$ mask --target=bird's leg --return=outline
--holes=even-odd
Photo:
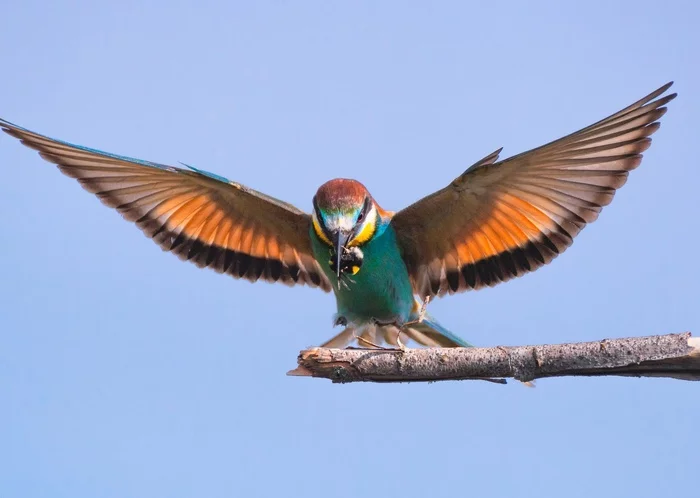
[[[397,327],[397,332],[396,341],[398,349],[404,352],[408,349],[402,342],[400,338],[402,331],[402,327]]]
[[[427,311],[427,306],[430,301],[430,296],[426,296],[423,301],[419,310],[417,319],[412,320],[404,323],[400,325],[396,323],[394,323],[397,329],[396,341],[398,350],[404,352],[409,348],[405,345],[404,345],[400,338],[402,332],[404,328],[408,327],[414,324],[423,322]]]
[[[424,299],[419,312],[418,324],[424,320],[427,310],[427,304],[428,306],[430,300],[430,296],[428,294]]]
[[[417,319],[406,322],[400,327],[403,328],[414,324],[423,322],[424,319],[427,312],[427,306],[430,300],[430,296],[426,296],[419,310],[418,317]]]
[[[397,333],[396,338],[396,348],[381,347],[382,349],[390,351],[395,351],[404,352],[408,349],[403,343],[400,338],[402,330],[405,325],[399,325],[398,320],[394,320],[390,322],[383,322],[375,319],[374,322],[376,327],[385,327],[392,326],[396,329]],[[391,332],[388,330],[387,334]]]
[[[373,319],[374,327],[383,327],[394,326],[397,330],[397,336],[396,338],[397,348],[380,346],[365,338],[356,334],[354,336],[358,343],[362,343],[367,344],[377,349],[388,351],[393,351],[402,352],[408,349],[402,342],[400,339],[401,329],[396,320],[389,322],[383,322],[377,319]]]
[[[390,349],[377,344],[376,344],[368,339],[359,334],[359,337],[356,333],[355,336],[356,340],[357,338],[358,344],[364,343],[365,344],[381,350],[385,350]],[[379,326],[378,322],[374,319],[374,325],[375,327]]]
[[[358,344],[361,343],[371,346],[377,349],[385,350],[390,349],[376,344],[361,336],[354,334],[354,338],[358,341]]]

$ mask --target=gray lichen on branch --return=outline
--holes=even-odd
[[[289,375],[323,377],[337,383],[356,382],[428,382],[446,380],[513,378],[525,382],[541,378],[564,376],[605,376],[666,377],[687,380],[700,380],[700,339],[692,337],[690,333],[655,336],[552,345],[478,348],[438,348],[398,350],[388,349],[334,349],[314,348],[302,351],[298,358],[298,368],[289,372]]]

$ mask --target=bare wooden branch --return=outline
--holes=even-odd
[[[356,382],[412,382],[452,380],[513,378],[525,382],[540,378],[564,376],[603,376],[666,377],[687,380],[700,380],[700,338],[691,337],[689,333],[645,337],[603,340],[594,342],[532,346],[476,348],[439,348],[398,350],[392,349],[333,349],[315,348],[302,351],[298,358],[299,367],[288,375],[322,377],[337,383]]]

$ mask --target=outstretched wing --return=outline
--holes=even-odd
[[[660,97],[673,83],[668,83],[632,105],[595,124],[546,145],[498,162],[500,149],[473,165],[446,187],[422,199],[396,214],[392,220],[404,258],[416,290],[423,296],[432,296],[495,285],[534,270],[546,264],[572,244],[573,239],[586,224],[595,221],[603,206],[610,203],[617,189],[625,183],[629,172],[640,164],[643,152],[651,145],[650,136],[661,126],[657,121],[666,111],[665,105],[676,97],[676,93]]]
[[[162,248],[202,267],[209,267],[218,272],[253,281],[260,279],[272,282],[278,281],[291,285],[297,283],[330,290],[330,284],[313,257],[309,234],[311,217],[292,206],[224,178],[194,169],[190,171],[99,151],[48,138],[0,119],[0,128],[29,147],[37,150],[44,159],[56,164],[63,173],[78,180],[85,189],[97,195],[103,203],[118,210],[126,219],[133,222]]]

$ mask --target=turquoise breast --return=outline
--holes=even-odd
[[[401,257],[393,228],[389,225],[380,227],[372,239],[360,247],[363,254],[363,263],[358,273],[352,275],[348,273],[341,275],[341,281],[339,286],[337,275],[330,269],[331,248],[318,239],[312,228],[310,233],[315,257],[333,286],[337,301],[338,314],[346,318],[349,323],[364,323],[374,319],[384,322],[398,321],[402,323],[408,320],[413,306],[413,293],[406,266]]]

